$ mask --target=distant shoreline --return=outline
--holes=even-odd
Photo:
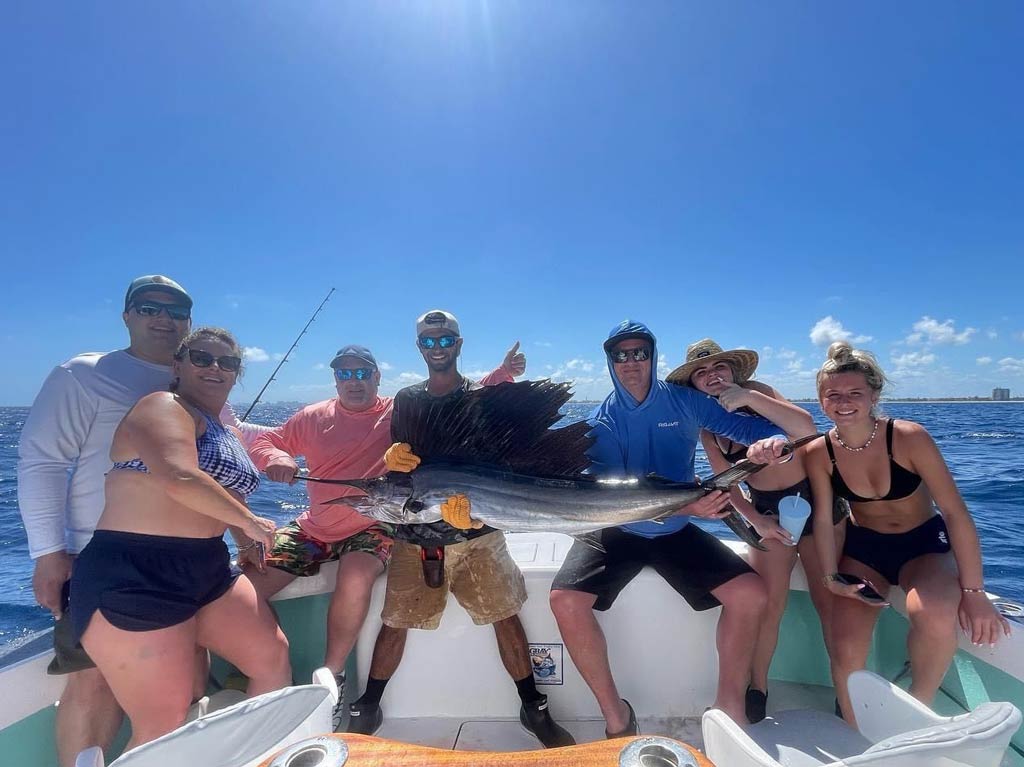
[[[994,400],[985,398],[895,398],[893,399],[881,399],[881,404],[994,404],[998,405],[1007,404],[1024,404],[1024,398],[1013,398],[1009,400]],[[818,399],[808,398],[790,400],[797,403],[817,403]]]
[[[906,404],[994,404],[998,405],[1009,404],[1024,404],[1024,397],[1018,397],[1007,400],[993,400],[986,398],[906,398],[882,399],[881,403]],[[306,406],[311,403],[295,401],[275,401],[260,404],[282,406],[290,406],[298,409]],[[600,405],[603,400],[579,400],[571,399],[568,404],[581,405]],[[790,401],[797,403],[818,403],[816,398],[795,398]],[[249,403],[237,403],[231,402],[232,407],[240,414]],[[29,409],[30,405],[0,405],[0,408]]]

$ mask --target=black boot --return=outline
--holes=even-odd
[[[347,732],[372,735],[380,728],[383,722],[382,710],[379,704],[356,701],[349,708],[349,720]]]
[[[536,736],[545,748],[552,748],[575,745],[575,741],[569,732],[557,724],[552,718],[548,710],[547,696],[541,695],[538,699],[522,704],[520,712],[520,721],[524,728]]]

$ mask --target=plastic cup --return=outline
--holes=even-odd
[[[787,496],[781,499],[778,504],[780,525],[789,532],[793,539],[791,545],[795,545],[799,541],[806,523],[811,513],[811,505],[797,494],[796,496]]]

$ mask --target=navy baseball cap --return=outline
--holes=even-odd
[[[125,297],[125,312],[129,309],[136,295],[143,292],[156,291],[167,293],[177,299],[178,303],[190,309],[193,305],[193,300],[181,285],[175,281],[163,275],[146,275],[134,279],[130,284]]]
[[[639,339],[646,340],[654,347],[656,341],[654,335],[644,323],[634,320],[626,319],[611,329],[606,340],[603,345],[605,352],[610,353],[613,348],[620,342],[630,339]]]
[[[338,350],[330,364],[331,369],[332,368],[337,370],[343,357],[352,357],[368,363],[377,369],[378,365],[371,351],[365,347],[358,345],[347,345]]]

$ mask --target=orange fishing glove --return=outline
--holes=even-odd
[[[464,530],[483,528],[483,522],[472,519],[470,515],[471,505],[468,497],[458,493],[441,504],[442,519],[451,526]]]
[[[410,472],[414,470],[420,463],[421,459],[412,452],[411,447],[408,443],[394,443],[387,450],[384,457],[385,465],[389,471]]]

